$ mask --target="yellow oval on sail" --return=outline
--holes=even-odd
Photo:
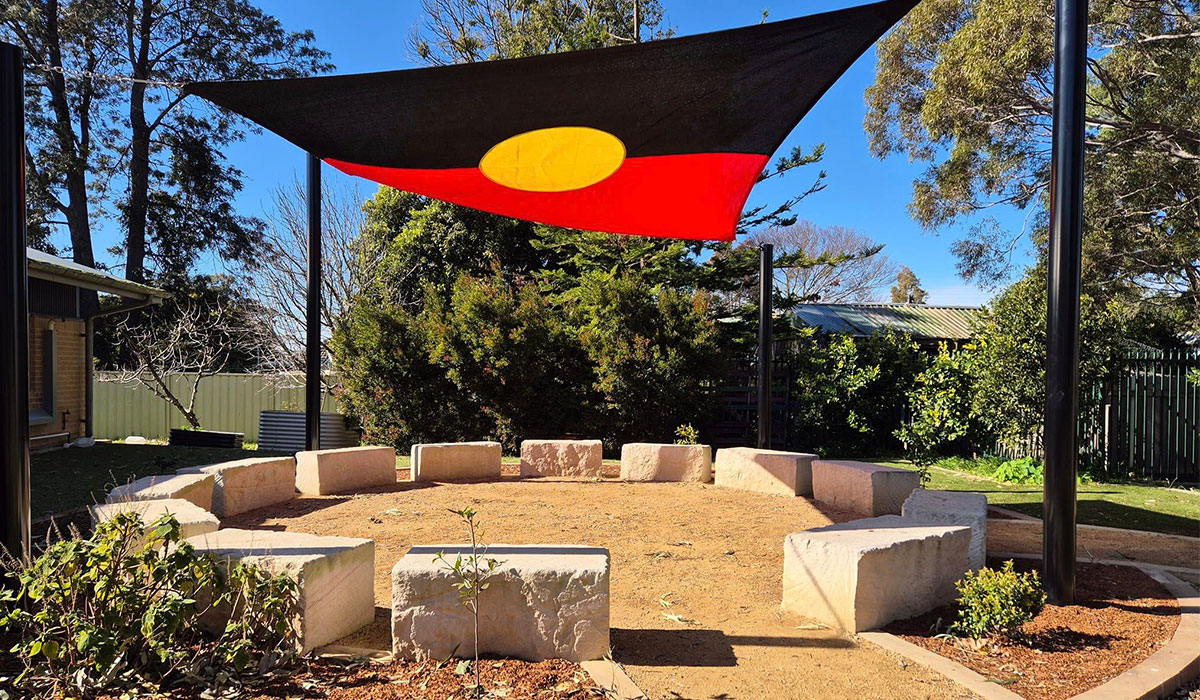
[[[625,145],[611,133],[588,127],[557,127],[530,131],[509,138],[493,146],[481,159],[478,167],[486,177],[496,183],[514,189],[538,192],[560,192],[580,189],[602,181],[614,173],[622,164],[626,155]]]

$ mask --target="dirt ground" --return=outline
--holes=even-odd
[[[405,483],[352,497],[309,497],[224,520],[224,527],[259,527],[372,538],[376,543],[377,625],[343,644],[388,646],[387,608],[390,604],[390,568],[412,545],[463,542],[464,531],[448,509],[472,506],[479,511],[489,544],[574,543],[608,547],[612,558],[611,617],[613,654],[633,679],[651,698],[728,700],[861,698],[938,700],[975,697],[936,674],[838,634],[780,614],[782,543],[786,534],[851,518],[846,514],[819,510],[810,500],[766,496],[695,484],[630,484],[613,481],[505,480],[462,484]]]
[[[965,665],[986,677],[1007,684],[1007,688],[1030,700],[1064,700],[1106,682],[1150,657],[1171,639],[1179,624],[1179,603],[1161,584],[1133,567],[1083,564],[1079,565],[1076,604],[1063,606],[1047,604],[1040,614],[1022,627],[1020,639],[996,641],[983,653],[956,640],[941,636],[945,622],[955,618],[954,606],[944,607],[913,619],[891,623],[885,630]],[[1041,561],[1019,560],[1017,570],[1038,570]],[[992,558],[990,566],[999,566],[1002,562]]]

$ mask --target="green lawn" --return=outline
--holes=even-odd
[[[31,471],[32,515],[36,518],[102,502],[110,488],[149,475],[172,472],[179,468],[240,459],[257,455],[271,455],[275,453],[236,449],[177,447],[162,445],[134,445],[101,443],[89,448],[70,448],[39,453],[32,456]]]
[[[1078,485],[1078,523],[1200,537],[1200,492],[1140,484],[1089,483]],[[990,478],[937,467],[932,467],[930,489],[977,492],[986,495],[990,504],[1042,518],[1042,487],[1038,485],[1018,485],[999,482]],[[882,461],[877,463],[909,469],[914,469],[912,463],[901,461]]]

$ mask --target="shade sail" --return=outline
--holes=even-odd
[[[889,1],[739,29],[624,46],[508,60],[365,74],[294,79],[191,83],[184,89],[248,118],[347,173],[401,189],[503,215],[561,226],[617,233],[691,239],[732,240],[745,202],[771,157],[800,119],[851,64],[916,4],[916,0]]]

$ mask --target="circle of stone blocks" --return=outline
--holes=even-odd
[[[314,495],[326,495],[352,492],[357,489],[394,484],[396,480],[396,460],[394,447],[360,446],[345,448],[297,452],[296,457],[296,490],[303,494]]]
[[[220,527],[220,521],[213,514],[189,501],[181,499],[158,499],[93,505],[88,508],[94,525],[116,518],[119,513],[133,513],[141,519],[144,531],[148,531],[158,520],[167,515],[173,516],[179,524],[182,538],[186,538],[215,531]]]
[[[602,473],[602,444],[600,440],[523,440],[521,444],[520,463],[520,474],[522,478],[551,476],[574,477],[600,477]]]
[[[817,456],[812,454],[740,447],[718,449],[715,462],[715,484],[719,486],[786,496],[812,496],[812,462]]]
[[[608,549],[573,545],[488,545],[485,556],[502,562],[479,595],[479,652],[536,661],[558,658],[579,662],[602,658],[609,650],[609,595],[610,559]],[[459,578],[436,558],[441,552],[452,562],[459,556],[470,557],[470,547],[461,545],[415,546],[397,562],[392,572],[392,615],[393,653],[397,659],[443,659],[453,654],[468,658],[474,655],[472,614],[464,605],[455,586]]]
[[[968,526],[971,530],[971,538],[968,553],[967,566],[969,570],[977,571],[985,567],[986,557],[987,517],[987,499],[983,494],[973,493],[915,489],[902,506],[902,516],[917,521],[931,523]]]
[[[411,481],[451,481],[456,480],[497,478],[501,476],[502,447],[499,442],[480,441],[476,442],[421,444],[413,445],[411,453]]]
[[[649,482],[659,481],[708,483],[712,481],[712,452],[710,446],[648,443],[629,443],[622,446],[620,475],[622,480]]]
[[[956,596],[955,582],[965,574],[970,535],[969,527],[926,524],[893,515],[888,515],[827,526],[789,535],[785,538],[782,610],[817,620],[832,627],[851,632],[875,629],[894,620],[912,617],[953,601]]]
[[[368,539],[326,536],[280,531],[225,529],[187,539],[198,552],[208,554],[228,564],[240,562],[254,565],[273,575],[287,575],[297,582],[298,596],[293,624],[300,653],[329,644],[372,623],[374,619],[374,542]],[[210,627],[222,626],[228,618],[229,610],[216,611],[203,623]]]
[[[249,511],[258,508],[291,500],[295,497],[296,485],[296,460],[292,457],[277,457],[273,458],[252,458],[204,466],[181,469],[178,473],[211,475],[214,479],[212,512],[223,518]]]
[[[876,516],[888,514],[900,514],[905,500],[920,484],[919,474],[914,471],[863,462],[815,459],[812,464],[813,496],[815,500],[845,511],[864,516]]]
[[[179,499],[188,501],[207,511],[212,511],[215,479],[211,474],[177,474],[175,475],[152,475],[112,489],[106,497],[106,503],[114,503],[166,499]]]

